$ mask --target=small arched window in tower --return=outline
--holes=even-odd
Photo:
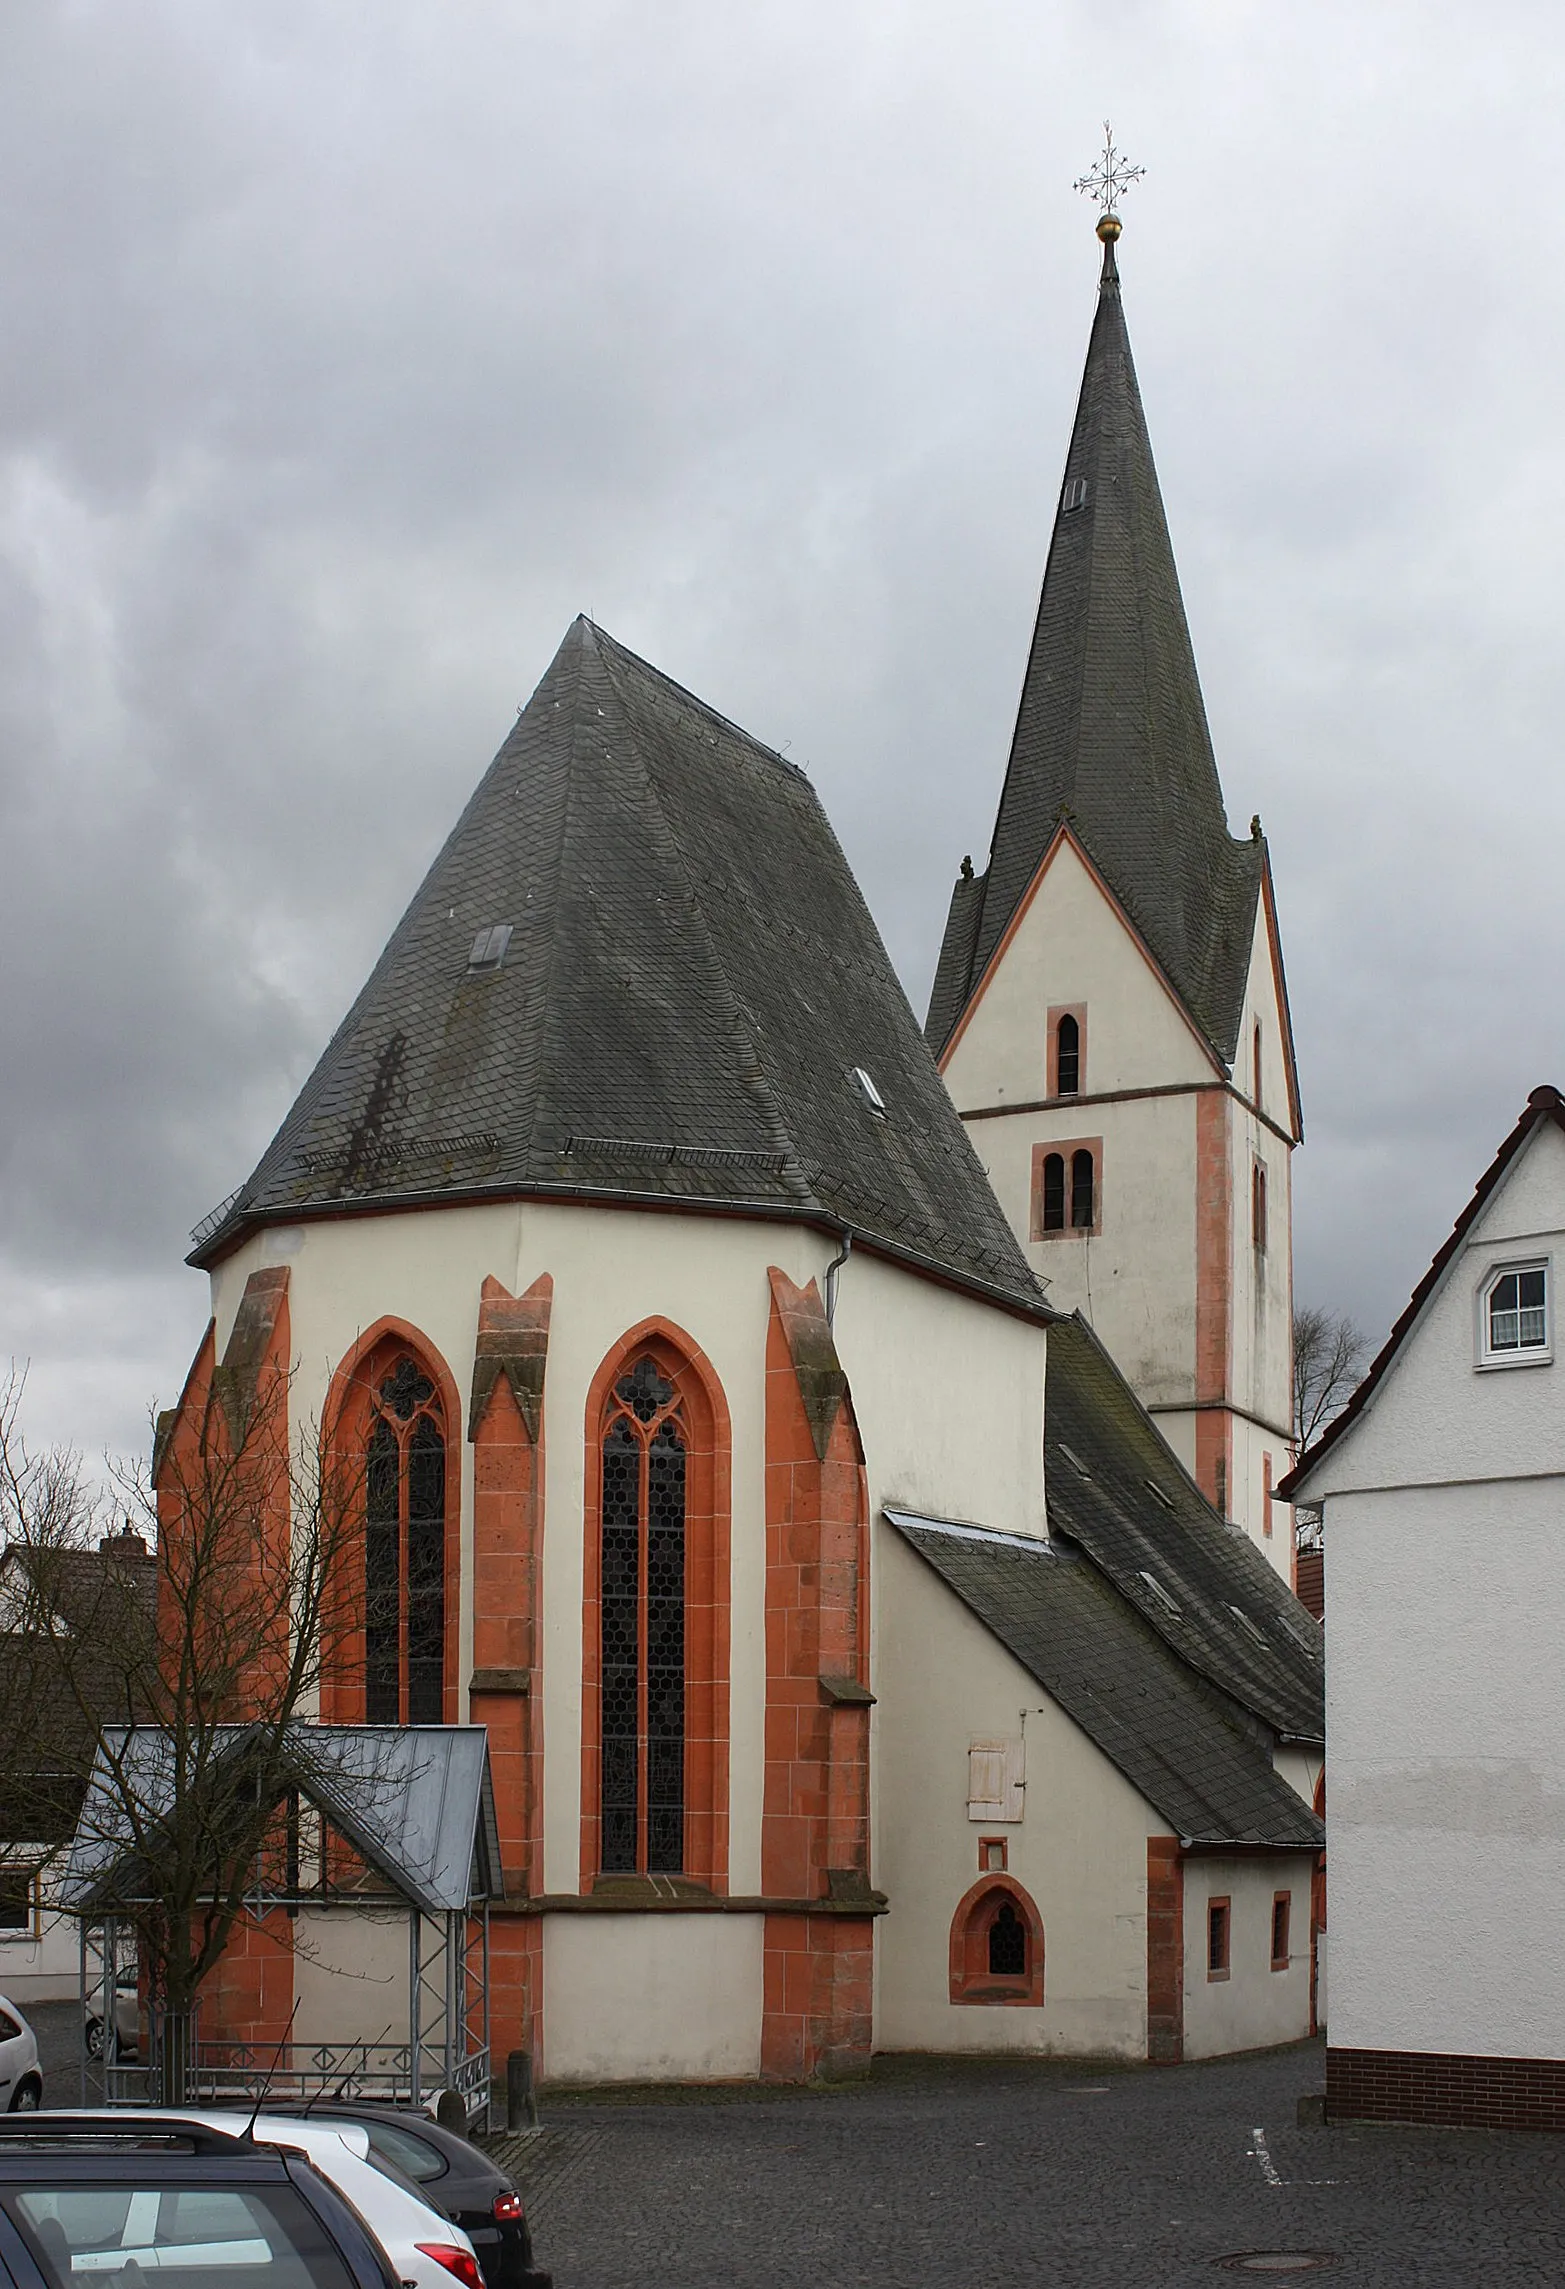
[[[1252,1239],[1256,1252],[1263,1255],[1267,1246],[1267,1179],[1265,1167],[1256,1160],[1252,1173]]]
[[[1252,1057],[1252,1101],[1259,1111],[1263,1106],[1262,1083],[1262,1028],[1258,1019],[1253,1028]]]
[[[1064,1230],[1066,1221],[1066,1186],[1064,1157],[1058,1153],[1050,1153],[1044,1158],[1042,1174],[1042,1228],[1046,1231]]]
[[[1056,1093],[1061,1096],[1078,1094],[1080,1087],[1080,1027],[1078,1019],[1072,1013],[1065,1013],[1058,1021],[1056,1033]]]
[[[601,1609],[601,1866],[604,1873],[680,1873],[684,1865],[686,1435],[680,1397],[646,1353],[614,1384],[602,1444]]]
[[[439,1724],[444,1720],[446,1513],[446,1443],[437,1387],[410,1353],[402,1352],[373,1383],[366,1460],[365,1579],[365,1721],[371,1723]]]
[[[1071,1160],[1071,1224],[1074,1229],[1091,1231],[1096,1223],[1096,1175],[1094,1157],[1090,1149],[1083,1147],[1073,1152]]]

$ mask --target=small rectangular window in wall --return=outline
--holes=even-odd
[[[1103,1142],[1101,1137],[1055,1140],[1034,1145],[1030,1230],[1033,1240],[1062,1237],[1091,1237],[1102,1228]]]
[[[1263,1488],[1262,1529],[1265,1538],[1271,1538],[1273,1533],[1273,1468],[1272,1457],[1268,1454],[1263,1457]]]
[[[1230,1973],[1231,1927],[1231,1899],[1227,1896],[1209,1898],[1207,1905],[1207,1936],[1208,1980],[1228,1979]]]
[[[1267,1245],[1267,1177],[1265,1167],[1257,1160],[1252,1169],[1252,1238],[1256,1253],[1265,1253]]]
[[[36,1892],[36,1870],[30,1866],[12,1864],[0,1867],[0,1934],[13,1936],[24,1933],[31,1934],[34,1928]]]
[[[1024,1812],[1023,1746],[1020,1737],[974,1737],[969,1748],[968,1817],[971,1822],[1020,1822]]]
[[[1278,1892],[1274,1897],[1272,1909],[1271,1940],[1271,1968],[1273,1972],[1285,1971],[1289,1968],[1290,1954],[1291,1892]]]

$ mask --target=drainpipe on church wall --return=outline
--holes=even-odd
[[[847,1228],[844,1232],[842,1249],[827,1267],[825,1275],[825,1312],[829,1328],[833,1326],[837,1299],[839,1273],[851,1254],[853,1245],[853,1231]]]

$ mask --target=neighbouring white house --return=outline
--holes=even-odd
[[[1565,1410],[1557,1324],[1558,1280],[1565,1275],[1565,1097],[1540,1086],[1483,1176],[1352,1401],[1283,1484],[1287,1498],[1323,1506],[1326,1539],[1332,1983],[1327,2111],[1342,2116],[1515,2127],[1565,2127],[1565,1953],[1557,1943],[1565,1874]]]

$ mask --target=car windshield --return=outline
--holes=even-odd
[[[348,2267],[302,2199],[288,2187],[185,2186],[175,2189],[121,2183],[65,2184],[10,2194],[8,2204],[28,2238],[52,2289],[70,2289],[84,2281],[110,2289],[139,2289],[154,2274],[160,2289],[197,2289],[226,2282],[252,2289],[353,2289]]]

